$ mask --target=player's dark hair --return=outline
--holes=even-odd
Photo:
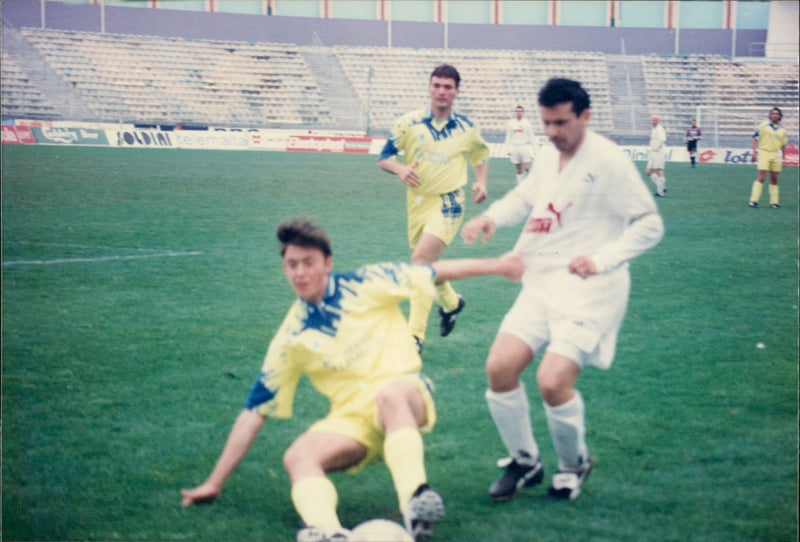
[[[780,116],[780,120],[782,120],[782,113],[781,109],[777,107],[773,107],[770,112],[771,113],[772,111],[776,111],[778,112]]]
[[[460,81],[460,74],[454,66],[447,64],[441,64],[434,69],[431,74],[429,80],[434,77],[449,78],[455,80],[455,87],[459,89]]]
[[[588,94],[578,81],[562,78],[551,78],[541,89],[538,96],[538,104],[543,107],[552,108],[563,103],[571,103],[573,111],[579,117],[585,109],[589,109],[591,104],[590,99]]]
[[[309,221],[304,219],[291,219],[281,223],[276,230],[276,236],[281,244],[281,255],[284,256],[288,245],[294,245],[307,248],[315,248],[320,250],[327,258],[332,255],[331,243],[325,230]]]

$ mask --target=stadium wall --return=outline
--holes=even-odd
[[[697,29],[474,24],[348,19],[335,19],[200,12],[180,10],[147,9],[95,4],[70,4],[59,2],[44,2],[44,27],[52,29],[232,41],[290,43],[303,46],[326,45],[433,48],[584,51],[611,54],[681,54],[751,56],[764,56],[763,43],[767,41],[767,30]],[[3,23],[18,27],[43,27],[42,2],[29,0],[3,0],[1,4]]]
[[[21,121],[15,125],[2,125],[2,144],[90,146],[105,146],[123,148],[189,149],[333,153],[378,155],[387,139],[367,137],[361,132],[252,129],[247,130],[218,128],[207,130],[189,130],[146,128],[131,124],[107,124],[64,122]],[[715,147],[703,149],[698,153],[698,162],[703,163],[719,163],[737,165],[751,165],[752,151],[746,148]],[[634,161],[647,161],[649,157],[649,146],[621,145],[622,150]],[[686,162],[689,158],[684,146],[668,147],[666,160],[670,162]],[[783,166],[798,166],[798,148],[791,143],[784,151]],[[490,144],[492,158],[505,158],[507,154],[503,143]],[[546,137],[538,137],[538,147],[548,144]]]

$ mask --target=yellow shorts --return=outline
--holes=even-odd
[[[434,235],[448,246],[456,236],[464,218],[465,202],[465,194],[463,189],[459,189],[445,194],[421,195],[408,190],[407,195],[408,232],[409,246],[413,250],[424,232]]]
[[[355,399],[335,408],[323,419],[313,424],[308,430],[338,434],[349,436],[361,443],[367,448],[367,453],[364,459],[357,465],[349,469],[348,472],[355,473],[369,463],[379,460],[383,454],[383,446],[385,435],[378,421],[377,403],[375,399],[379,389],[398,377],[392,377],[374,384],[360,393]],[[418,373],[399,376],[413,383],[419,390],[426,408],[427,424],[419,430],[425,434],[432,430],[436,422],[436,415],[435,406],[432,394],[433,384],[427,377]]]
[[[759,151],[757,159],[757,169],[776,172],[782,171],[782,166],[780,157],[780,153],[776,152],[763,151]]]

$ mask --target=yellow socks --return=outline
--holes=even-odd
[[[317,527],[324,530],[335,530],[342,528],[336,512],[338,500],[338,495],[333,484],[326,476],[310,476],[299,480],[292,486],[291,497],[294,505],[303,522],[308,526]]]
[[[409,326],[414,336],[418,337],[420,341],[424,341],[429,316],[432,306],[434,300],[433,296],[417,291],[410,297],[409,312]]]
[[[448,280],[435,286],[442,309],[446,312],[451,312],[457,308],[459,303],[458,295]]]
[[[754,181],[752,186],[751,193],[749,201],[754,202],[758,202],[762,194],[763,184],[757,181]]]
[[[403,509],[419,486],[427,482],[424,464],[424,449],[422,437],[417,429],[409,427],[405,427],[394,431],[386,437],[384,444],[384,458],[393,480],[398,497],[400,509]]]
[[[409,326],[413,335],[424,341],[426,329],[434,298],[424,294],[417,293],[410,298]],[[449,281],[436,285],[436,292],[443,310],[446,312],[450,312],[456,309],[459,304],[459,297]]]
[[[779,205],[779,186],[776,184],[770,184],[768,188],[770,200],[770,205]]]

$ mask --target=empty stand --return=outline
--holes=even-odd
[[[307,65],[295,47],[277,44],[262,44],[103,34],[33,29],[23,29],[23,33],[63,78],[71,83],[87,106],[102,120],[148,121],[245,125],[330,125],[329,111]]]
[[[2,96],[2,116],[25,116],[36,119],[40,118],[45,119],[59,118],[60,115],[54,106],[33,82],[31,77],[24,68],[18,65],[3,49],[1,58],[2,82],[0,86],[0,96]]]
[[[522,105],[530,111],[535,110],[538,90],[550,77],[563,76],[581,80],[591,95],[593,103],[593,125],[596,130],[607,133],[613,132],[614,128],[610,105],[606,65],[603,54],[581,54],[565,52],[542,52],[351,47],[335,47],[336,52],[357,93],[369,111],[371,126],[378,131],[388,132],[398,116],[412,109],[424,107],[429,103],[427,88],[430,73],[436,65],[445,62],[456,66],[462,78],[456,109],[468,116],[487,133],[502,134],[517,105]]]
[[[607,135],[646,139],[648,128],[637,117],[659,114],[670,136],[670,144],[680,144],[683,131],[700,106],[728,107],[759,106],[796,107],[798,100],[797,64],[735,61],[723,56],[634,56],[609,58],[606,54],[547,51],[427,49],[372,47],[305,47],[289,44],[221,41],[21,28],[27,56],[14,56],[2,48],[2,110],[4,116],[39,118],[137,122],[192,123],[233,126],[368,129],[375,135],[387,135],[400,114],[428,105],[427,85],[430,71],[443,61],[457,66],[463,78],[456,108],[478,124],[489,141],[500,141],[516,106],[523,105],[535,123],[538,90],[550,77],[561,76],[580,80],[592,96],[592,128]],[[58,101],[25,72],[32,60],[39,60],[68,91],[69,99]],[[732,137],[746,136],[758,120],[733,117],[722,119],[719,132]],[[791,137],[797,139],[797,119],[789,116],[784,120]],[[619,85],[622,73],[636,76],[635,84]]]
[[[722,112],[726,108],[732,112],[728,115],[717,115],[715,128],[723,141],[743,140],[749,147],[749,138],[757,123],[767,118],[768,111],[771,107],[796,108],[798,101],[798,78],[797,65],[759,61],[755,62],[742,62],[719,56],[664,56],[649,55],[641,57],[646,84],[646,94],[650,112],[659,114],[666,129],[681,135],[696,113],[698,107],[713,107]],[[796,141],[798,132],[798,119],[785,115],[784,124],[790,137]],[[761,114],[749,117],[733,113],[739,108],[763,107]]]

